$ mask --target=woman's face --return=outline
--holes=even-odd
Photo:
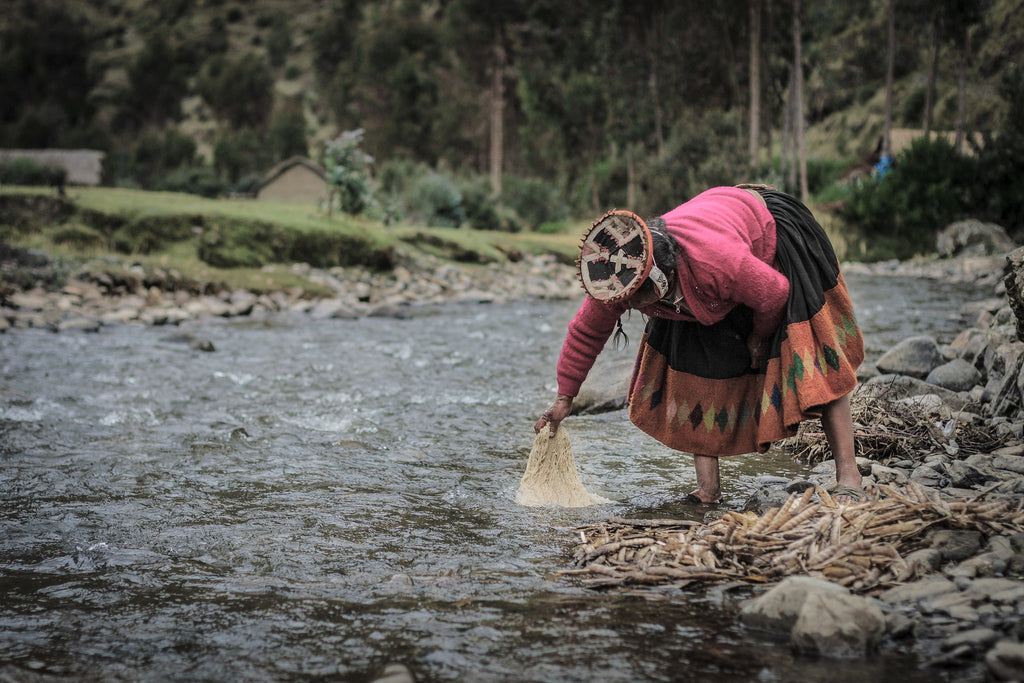
[[[627,301],[630,307],[636,309],[643,308],[657,303],[660,299],[658,292],[654,287],[645,287],[628,298]]]

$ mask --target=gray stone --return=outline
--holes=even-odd
[[[930,372],[925,379],[926,382],[954,391],[967,391],[982,382],[982,375],[973,365],[962,359],[958,358],[937,367]]]
[[[960,411],[967,405],[967,401],[957,393],[906,375],[885,374],[874,377],[858,387],[857,391],[863,393],[867,398],[878,397],[884,397],[895,401],[912,396],[919,396],[929,394],[934,394],[940,397],[945,404],[955,411]]]
[[[969,646],[974,650],[978,650],[989,647],[998,640],[1000,636],[996,631],[986,628],[973,628],[950,636],[942,642],[942,649],[949,650],[965,645]]]
[[[73,331],[98,332],[101,326],[98,320],[81,316],[77,316],[62,321],[57,325],[57,329],[61,331]]]
[[[943,360],[936,341],[932,336],[915,336],[901,341],[879,358],[875,363],[881,373],[905,375],[921,379],[925,378],[933,369],[942,364]]]
[[[988,652],[984,658],[989,671],[996,680],[1003,681],[1017,681],[1024,680],[1024,643],[1007,640],[1000,640]]]
[[[992,459],[991,466],[997,469],[1024,475],[1024,456],[1013,456],[997,455]]]
[[[808,596],[813,593],[824,593],[831,596],[840,595],[849,595],[849,590],[828,581],[802,576],[788,578],[761,595],[746,601],[741,606],[740,619],[751,627],[778,630],[790,630],[796,622],[802,607]]]
[[[623,409],[628,404],[628,392],[634,364],[634,359],[630,358],[599,359],[581,387],[578,395],[573,402],[573,414],[595,414]]]
[[[912,583],[897,586],[886,591],[879,596],[882,601],[893,604],[908,603],[916,605],[923,600],[928,600],[947,593],[951,593],[958,590],[955,584],[950,580],[940,576],[928,576]]]
[[[876,463],[872,465],[871,473],[877,483],[882,484],[893,483],[901,485],[907,483],[909,477],[906,471],[901,469],[889,467]]]
[[[942,554],[938,549],[932,548],[923,548],[908,554],[904,559],[904,567],[899,576],[899,580],[906,581],[929,575],[941,565],[942,561]]]
[[[941,553],[943,561],[952,561],[957,562],[973,556],[980,550],[982,539],[980,532],[967,530],[947,530],[942,529],[931,532],[927,537],[930,547],[935,548]]]
[[[923,465],[913,469],[909,480],[921,485],[937,488],[949,483],[948,478],[931,466]]]
[[[1024,582],[1006,578],[986,578],[973,581],[966,591],[973,598],[979,600],[988,600],[995,603],[1011,605],[1024,601]]]
[[[790,636],[790,642],[797,651],[835,659],[850,659],[862,657],[872,651],[877,645],[885,631],[886,624],[884,615],[878,607],[863,597],[831,591],[814,591],[808,594],[800,610]]]
[[[941,257],[966,256],[997,255],[1005,254],[1014,249],[1014,243],[1003,227],[995,223],[983,222],[973,217],[952,223],[938,233],[936,240],[936,249]]]
[[[978,468],[963,461],[952,461],[946,467],[946,472],[949,477],[951,487],[968,489],[975,485],[984,483],[991,480],[992,476],[983,472]]]
[[[372,680],[372,683],[415,683],[415,679],[410,671],[405,665],[397,663],[392,663],[385,666],[384,670],[380,676]]]

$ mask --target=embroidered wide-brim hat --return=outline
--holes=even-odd
[[[580,280],[584,288],[593,298],[606,304],[627,298],[637,291],[650,274],[653,263],[652,239],[648,226],[640,217],[630,211],[612,210],[598,219],[583,236],[580,245],[581,253],[578,262]]]

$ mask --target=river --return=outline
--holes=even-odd
[[[623,411],[567,420],[584,484],[617,503],[578,510],[519,507],[513,500],[533,440],[532,423],[555,395],[553,366],[576,301],[425,306],[409,319],[315,320],[285,313],[261,319],[209,320],[193,328],[218,349],[204,354],[170,338],[167,327],[118,326],[93,334],[14,330],[0,337],[0,587],[0,674],[12,679],[165,680],[371,680],[388,662],[403,662],[421,681],[952,681],[945,670],[919,670],[914,654],[891,643],[867,661],[838,665],[791,655],[784,638],[745,629],[734,621],[736,604],[749,590],[591,592],[556,574],[568,566],[575,526],[612,517],[693,517],[702,514],[681,501],[694,484],[691,459],[674,454],[631,427]],[[852,276],[849,284],[872,358],[902,337],[929,332],[948,342],[961,325],[949,317],[964,300],[989,296],[940,281]],[[762,475],[798,473],[804,466],[772,454],[727,460],[722,466],[727,506],[739,507]]]

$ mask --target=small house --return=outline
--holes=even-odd
[[[310,202],[318,202],[327,198],[327,173],[321,166],[306,157],[296,156],[279,163],[266,174],[256,188],[256,199]]]

